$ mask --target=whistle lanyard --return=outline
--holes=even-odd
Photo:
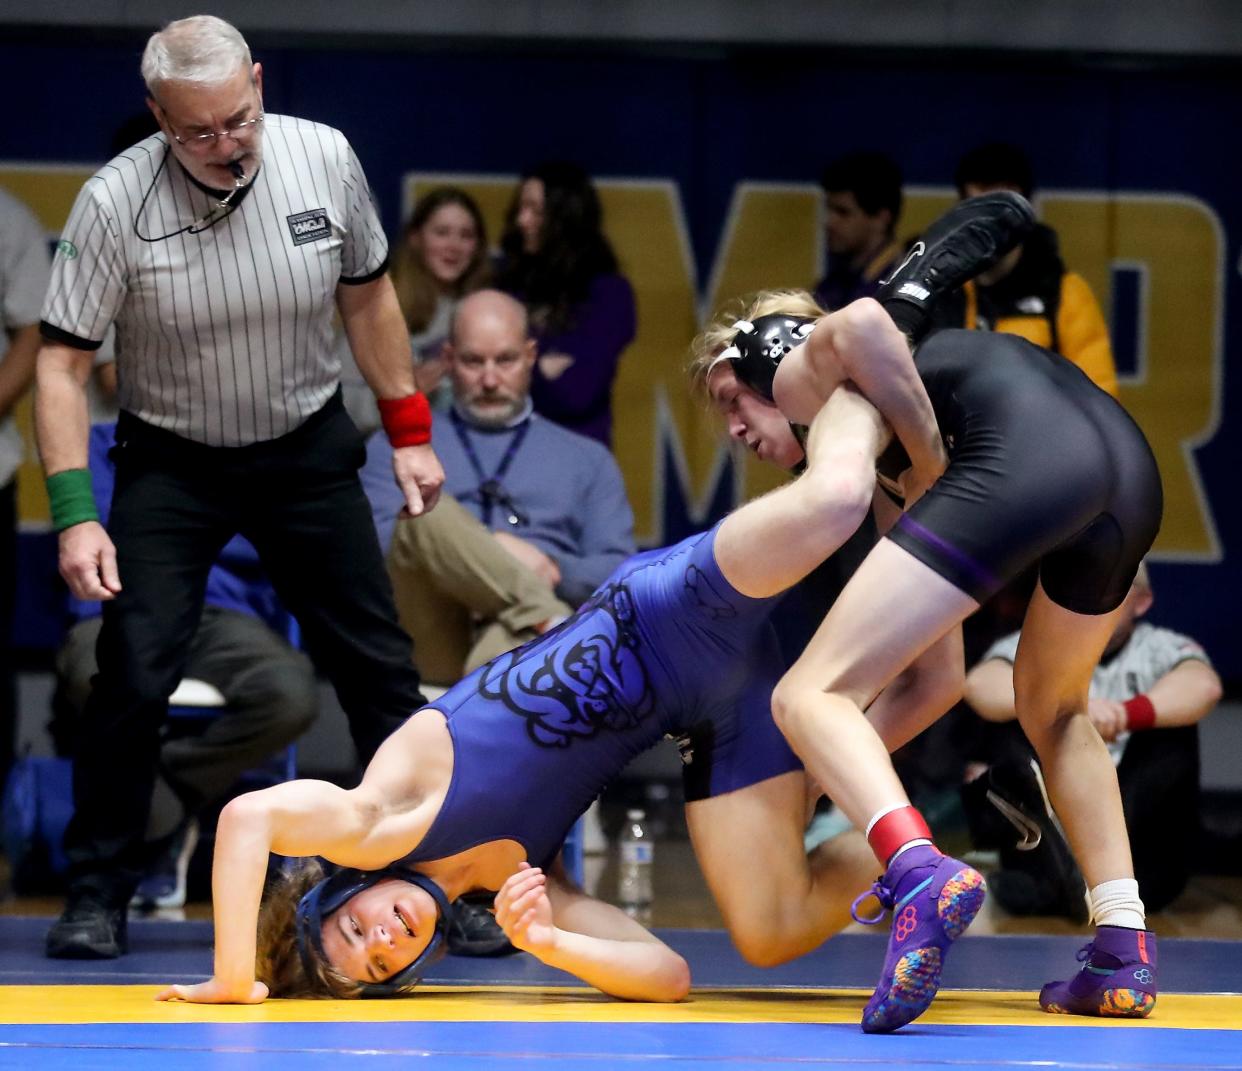
[[[531,422],[529,417],[515,428],[497,468],[490,477],[486,475],[465,423],[454,409],[450,409],[449,416],[468,460],[479,481],[478,491],[482,509],[482,523],[490,528],[494,507],[499,503],[503,503],[508,511],[506,520],[512,527],[524,522],[503,489],[503,479],[529,430]]]

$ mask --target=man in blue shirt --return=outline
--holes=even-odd
[[[391,490],[391,449],[382,437],[371,438],[362,475],[392,575],[401,619],[414,641],[415,660],[424,679],[447,684],[501,653],[533,638],[582,603],[634,550],[633,518],[618,465],[606,447],[533,414],[529,390],[536,352],[522,304],[503,293],[485,289],[466,298],[457,307],[445,353],[454,394],[452,411],[433,426],[432,444],[445,469],[444,499],[436,511],[415,519],[401,514],[401,498]]]

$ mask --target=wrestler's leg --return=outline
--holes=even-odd
[[[1134,877],[1115,766],[1103,741],[1086,714],[1089,682],[1111,635],[1119,612],[1098,616],[1079,615],[1055,604],[1038,584],[1026,614],[1014,666],[1015,703],[1018,719],[1038,755],[1049,795],[1089,887],[1110,879]]]
[[[1096,934],[1082,971],[1070,978],[1043,986],[1039,1003],[1046,1011],[1118,1017],[1145,1017],[1153,1010],[1157,995],[1155,934],[1148,931],[1134,873],[1116,771],[1104,743],[1086,715],[1089,680],[1112,633],[1119,611],[1093,617],[1074,613],[1051,601],[1041,585],[1036,588],[1023,626],[1014,668],[1015,702],[1019,720],[1040,758],[1048,793],[1087,882]]]
[[[798,661],[778,684],[773,696],[773,711],[779,726],[809,772],[859,829],[866,829],[869,844],[885,871],[877,887],[880,903],[893,911],[893,927],[879,983],[862,1014],[862,1028],[868,1032],[889,1032],[913,1020],[929,1006],[938,989],[946,953],[977,913],[985,894],[982,878],[974,869],[935,850],[925,821],[911,806],[881,739],[862,711],[896,675],[977,607],[977,602],[887,537],[874,548],[839,598]]]
[[[739,953],[756,966],[775,966],[813,950],[850,921],[851,898],[875,878],[876,862],[863,837],[855,831],[844,832],[808,854],[803,847],[808,779],[797,770],[722,795],[686,804],[687,825],[700,867]]]
[[[799,659],[779,683],[773,695],[773,712],[780,727],[810,774],[859,829],[865,829],[873,814],[909,802],[890,762],[887,749],[863,711],[891,680],[977,607],[977,602],[890,540],[885,538],[875,547],[847,585]]]

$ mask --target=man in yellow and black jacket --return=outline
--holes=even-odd
[[[1115,366],[1108,329],[1101,308],[1084,277],[1066,269],[1060,255],[1056,231],[1038,223],[1028,238],[992,268],[941,301],[936,313],[936,325],[1010,332],[1061,354],[1079,366],[1100,387],[1116,398],[1118,392]],[[961,198],[997,190],[1013,190],[1030,199],[1033,185],[1030,162],[1019,148],[1003,144],[989,144],[965,154],[954,175]]]

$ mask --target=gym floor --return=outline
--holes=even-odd
[[[135,920],[131,926],[131,954],[117,961],[75,963],[43,958],[42,935],[60,903],[54,899],[9,901],[0,910],[0,1068],[95,1069],[248,1068],[390,1067],[423,1056],[437,1069],[622,1067],[772,1069],[794,1066],[997,1067],[1242,1068],[1242,879],[1200,876],[1170,910],[1150,921],[1160,935],[1161,997],[1151,1020],[1131,1022],[1044,1015],[1034,1000],[1040,983],[1073,972],[1084,931],[1065,920],[1009,918],[987,906],[947,962],[942,994],[923,1018],[891,1036],[864,1036],[856,1023],[882,961],[884,934],[853,928],[797,962],[770,971],[747,967],[731,949],[684,840],[658,844],[654,922],[691,963],[696,985],[690,1000],[678,1005],[627,1004],[603,997],[523,955],[488,960],[448,957],[416,996],[390,1001],[270,1001],[258,1007],[214,1007],[159,1003],[152,998],[164,983],[205,978],[210,970],[211,934],[207,904],[190,904],[182,919]],[[605,893],[616,884],[610,857],[587,857],[587,882]]]

